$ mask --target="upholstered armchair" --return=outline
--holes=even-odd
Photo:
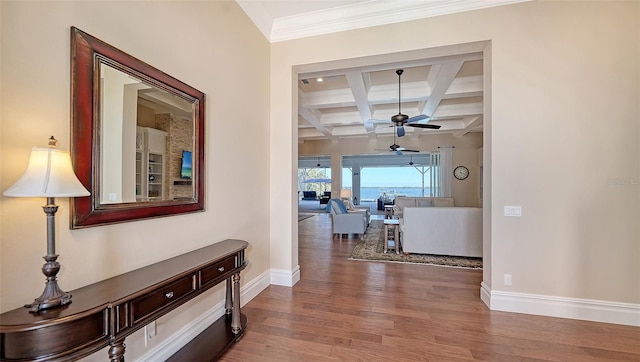
[[[342,200],[338,199],[330,199],[327,207],[332,219],[332,234],[339,234],[341,239],[343,234],[360,234],[364,235],[369,222],[369,214],[368,210],[358,209],[351,212],[348,211]]]

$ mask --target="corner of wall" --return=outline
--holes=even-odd
[[[291,287],[297,283],[300,279],[300,269],[299,265],[295,265],[297,266],[292,270],[271,269],[270,276],[271,284]]]

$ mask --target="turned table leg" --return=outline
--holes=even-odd
[[[109,359],[112,362],[123,362],[125,361],[124,356],[126,345],[125,347],[124,340],[120,340],[122,341],[114,341],[110,342],[110,347],[108,351]]]
[[[233,292],[234,296],[233,300],[232,321],[231,326],[233,334],[238,334],[242,331],[240,319],[240,312],[241,314],[240,305],[240,275],[241,274],[237,273],[233,275]]]
[[[230,277],[226,279],[226,296],[225,303],[226,315],[228,316],[232,314],[233,306],[232,288],[231,277]]]

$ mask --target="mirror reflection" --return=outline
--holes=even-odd
[[[195,197],[193,184],[191,179],[194,144],[194,123],[197,101],[176,95],[152,85],[133,75],[116,68],[117,65],[101,62],[99,67],[100,77],[100,150],[99,166],[100,205],[141,202],[158,202],[191,199]]]
[[[91,196],[73,198],[71,213],[71,227],[75,229],[201,211],[205,210],[205,94],[197,89],[122,51],[76,28],[71,26],[72,160],[77,177],[90,192]]]

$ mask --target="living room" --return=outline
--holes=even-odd
[[[458,139],[403,139],[402,145],[427,152],[451,144],[461,156],[454,164],[477,164],[478,146],[482,146],[484,177],[484,264],[481,288],[490,310],[508,310],[637,326],[640,301],[639,226],[640,211],[639,54],[639,6],[637,2],[569,2],[533,1],[271,43],[235,2],[84,2],[4,2],[0,2],[2,26],[1,184],[3,192],[22,175],[32,146],[44,146],[53,133],[62,149],[70,150],[70,57],[69,28],[74,25],[197,88],[206,93],[206,208],[204,212],[75,230],[70,230],[70,201],[60,198],[56,229],[61,268],[58,277],[64,290],[76,289],[229,238],[248,240],[248,267],[242,274],[243,301],[248,302],[271,284],[293,287],[304,271],[299,267],[295,172],[299,154],[320,155],[356,154],[348,144],[337,154],[327,145],[297,144],[297,77],[331,61],[334,68],[346,59],[399,55],[420,58],[442,47],[482,43],[485,64],[484,129],[481,142]],[[43,280],[40,270],[46,235],[41,199],[1,198],[1,310],[19,308],[41,292]],[[212,305],[224,300],[223,289],[216,289],[159,322],[157,339],[146,340],[142,331],[127,338],[127,359],[140,359],[186,333],[195,318],[219,312]],[[504,217],[504,205],[522,205],[522,217]],[[389,148],[388,139],[382,139],[373,148]],[[505,274],[514,276],[511,285],[504,284]],[[470,178],[479,175],[470,168]]]
[[[408,138],[402,140],[403,146],[410,147],[415,147],[421,151],[418,155],[424,156],[430,153],[440,153],[440,147],[452,147],[451,173],[456,166],[465,166],[469,171],[468,177],[463,180],[458,180],[451,174],[450,181],[450,195],[455,198],[457,206],[476,207],[482,206],[480,192],[480,170],[482,163],[482,133],[477,132],[461,137],[455,137],[450,134],[423,135],[416,142]],[[343,156],[354,157],[362,156],[366,158],[375,159],[377,155],[387,156],[379,165],[368,165],[363,167],[394,166],[409,166],[410,158],[410,152],[402,156],[390,157],[374,150],[375,148],[382,147],[391,141],[391,136],[378,137],[373,146],[368,139],[350,139],[346,141],[334,143],[330,141],[308,141],[299,145],[299,167],[314,167],[319,157],[322,166],[330,170],[329,175],[330,182],[323,186],[327,191],[331,191],[333,195],[338,195],[345,184],[350,189],[353,184],[351,179],[342,180],[343,177],[351,177],[350,172],[344,173],[342,164]],[[399,184],[395,185],[374,185],[378,186],[387,186],[391,191],[395,187],[401,187],[406,185]],[[428,188],[429,180],[425,180]],[[362,199],[359,195],[355,195],[358,199]],[[306,152],[319,152],[317,154]]]

